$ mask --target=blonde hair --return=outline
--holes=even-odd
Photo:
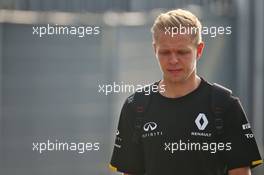
[[[151,29],[151,31],[153,35],[153,40],[157,38],[159,32],[165,32],[168,28],[172,29],[171,32],[175,32],[173,30],[177,29],[177,30],[185,26],[185,30],[188,29],[189,33],[187,34],[191,34],[193,37],[193,41],[196,45],[203,41],[202,40],[201,30],[202,26],[200,21],[199,20],[194,14],[189,11],[181,9],[175,9],[177,10],[172,10],[165,13],[160,14],[156,19]],[[194,30],[195,32],[192,31]]]

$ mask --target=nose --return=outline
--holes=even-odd
[[[177,55],[173,53],[170,58],[169,62],[172,64],[177,64],[179,61],[179,59]]]

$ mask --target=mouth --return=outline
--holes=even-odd
[[[178,69],[167,69],[167,71],[173,74],[176,74],[182,71],[184,69],[180,68]]]

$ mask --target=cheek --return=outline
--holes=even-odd
[[[196,58],[192,55],[188,55],[190,56],[183,58],[185,59],[182,59],[181,63],[185,65],[186,69],[193,69],[193,68],[196,64]]]
[[[168,63],[164,60],[166,59],[163,59],[157,58],[158,61],[161,69],[164,70],[166,69]]]
[[[165,63],[164,59],[161,58],[157,58],[158,61],[161,66],[165,65]]]

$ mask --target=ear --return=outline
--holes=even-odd
[[[197,56],[196,54],[197,60],[200,59],[201,55],[202,55],[204,46],[205,46],[204,43],[205,42],[202,42],[198,44],[197,47]]]

